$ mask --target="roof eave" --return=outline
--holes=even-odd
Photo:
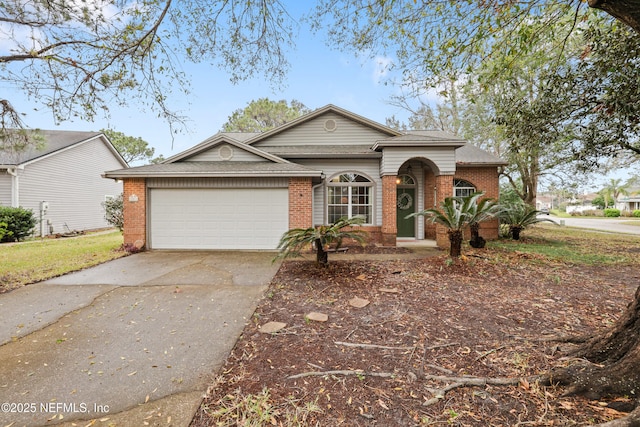
[[[403,141],[402,143],[394,142],[377,141],[372,147],[372,150],[378,151],[378,149],[389,147],[403,148],[408,147],[422,147],[426,148],[445,147],[455,147],[457,148],[466,145],[466,142],[462,141],[439,141],[435,142],[431,141],[429,142]]]
[[[110,172],[103,174],[103,178],[116,179],[139,178],[261,178],[304,177],[322,177],[323,171],[282,171],[280,172],[260,172],[250,173],[235,172],[231,173],[215,172],[177,172],[173,173],[169,172],[152,174],[141,172],[137,173],[128,172],[124,173]]]
[[[505,166],[509,164],[506,162],[456,162],[456,165],[460,167],[477,167],[481,166],[490,167],[494,167]]]
[[[326,159],[367,159],[376,158],[374,159],[382,158],[382,153],[375,152],[368,154],[328,154],[330,153],[324,154],[277,154],[281,157],[288,159],[315,159],[319,158]]]

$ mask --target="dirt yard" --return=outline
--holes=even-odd
[[[439,425],[468,426],[583,426],[622,417],[623,413],[606,406],[611,401],[592,401],[579,397],[564,397],[562,387],[542,387],[536,383],[518,379],[548,372],[551,367],[569,363],[564,356],[571,345],[547,340],[549,336],[586,335],[611,324],[628,303],[640,281],[640,269],[637,265],[591,266],[570,264],[541,255],[501,249],[465,250],[465,256],[453,264],[444,254],[411,261],[337,261],[338,256],[333,257],[328,268],[319,268],[309,261],[286,261],[222,369],[191,425],[196,426],[258,425],[291,426],[416,426]],[[282,322],[285,326],[274,334],[262,331],[271,322]]]

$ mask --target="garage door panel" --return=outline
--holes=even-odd
[[[150,247],[157,249],[275,249],[280,237],[288,228],[288,190],[284,188],[275,188],[259,189],[241,188],[243,189],[152,189],[150,193]]]

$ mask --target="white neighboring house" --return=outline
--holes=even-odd
[[[43,139],[39,147],[16,153],[0,151],[0,205],[31,209],[39,221],[42,217],[42,222],[36,228],[36,235],[105,228],[110,226],[104,218],[104,209],[102,204],[106,199],[118,196],[123,190],[122,183],[102,177],[103,171],[115,168],[128,168],[127,164],[105,135],[99,132],[42,130],[38,133]]]
[[[635,210],[640,210],[640,196],[634,195],[636,196],[620,196],[616,202],[615,207],[621,211],[625,211],[632,212]]]

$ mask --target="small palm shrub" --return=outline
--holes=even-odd
[[[640,210],[635,210],[632,212],[632,216],[635,217],[640,217]]]
[[[442,225],[447,228],[447,233],[450,244],[449,256],[453,258],[460,257],[462,245],[464,228],[468,226],[471,228],[473,247],[484,247],[483,240],[478,233],[479,227],[479,223],[492,218],[498,214],[500,210],[497,203],[491,199],[485,199],[479,202],[477,201],[484,193],[475,193],[465,197],[447,197],[441,204],[439,209],[429,209],[408,215],[407,218],[415,216],[424,216],[428,221]]]
[[[312,227],[305,229],[300,228],[289,230],[283,234],[277,248],[280,252],[276,258],[285,258],[299,256],[302,250],[308,248],[311,244],[316,249],[316,264],[324,266],[328,266],[328,257],[327,246],[335,243],[335,249],[339,249],[345,239],[353,240],[360,244],[365,241],[367,234],[365,231],[358,228],[353,228],[363,224],[365,220],[361,217],[348,218],[344,217],[330,225],[326,225],[317,227]]]
[[[531,206],[524,203],[518,203],[502,210],[499,216],[501,223],[506,225],[513,240],[519,240],[522,231],[532,225],[541,222],[549,222],[556,224],[554,221],[548,218],[538,217],[541,213],[540,211]]]

